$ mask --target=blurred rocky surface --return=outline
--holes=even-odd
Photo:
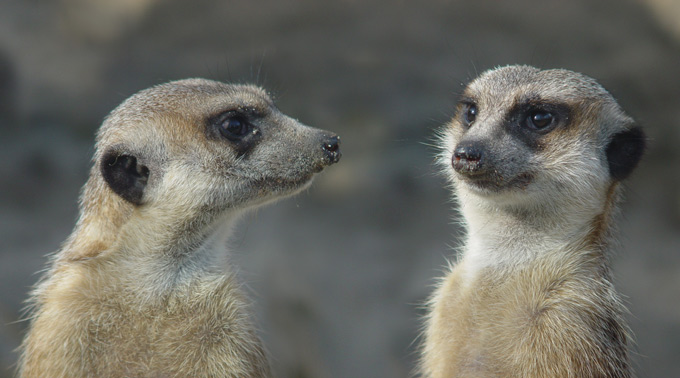
[[[649,8],[652,14],[658,21],[659,25],[667,30],[675,39],[680,40],[680,2],[676,0],[638,0],[645,6]]]
[[[260,83],[273,93],[281,110],[309,124],[338,132],[343,138],[343,160],[319,176],[314,186],[301,195],[246,215],[232,243],[235,261],[255,303],[258,321],[279,377],[406,377],[414,366],[422,305],[458,241],[457,219],[443,181],[433,166],[433,132],[451,116],[460,86],[487,68],[514,63],[567,68],[594,76],[617,97],[624,108],[645,127],[650,139],[649,153],[629,183],[621,228],[621,249],[615,259],[616,281],[632,312],[629,318],[637,340],[635,361],[640,377],[680,377],[680,252],[680,106],[680,43],[646,3],[634,0],[477,2],[428,0],[419,2],[377,0],[320,2],[312,1],[161,1],[65,0],[53,2],[6,0],[0,3],[0,272],[0,376],[11,376],[25,322],[20,322],[22,303],[46,261],[45,255],[58,249],[75,222],[77,196],[90,164],[94,132],[107,112],[133,93],[148,86],[170,80],[198,76],[227,81]]]

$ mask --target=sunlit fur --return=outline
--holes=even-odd
[[[623,113],[611,95],[592,79],[567,70],[541,70],[525,66],[508,66],[485,72],[465,89],[463,95],[478,102],[478,116],[469,129],[462,124],[460,111],[440,134],[440,164],[449,179],[467,230],[465,241],[457,260],[439,283],[430,301],[422,351],[421,375],[431,377],[626,377],[632,375],[628,358],[629,332],[623,318],[625,310],[611,282],[608,248],[619,195],[618,182],[610,178],[605,150],[613,135],[633,127],[633,121]],[[532,150],[507,130],[509,109],[526,95],[567,105],[571,111],[569,119],[557,128],[539,138],[539,146]],[[464,180],[451,166],[454,148],[464,137],[487,141],[497,156],[494,168],[500,182],[509,182],[520,175],[530,175],[531,181],[499,190],[475,187]]]
[[[330,163],[322,148],[322,140],[331,134],[303,125],[279,112],[265,92],[254,86],[231,85],[200,79],[190,79],[157,86],[133,95],[109,115],[98,132],[93,167],[80,199],[80,216],[73,232],[53,258],[50,267],[32,294],[29,331],[21,347],[20,374],[25,377],[261,377],[269,375],[268,362],[249,315],[249,305],[228,263],[227,242],[232,224],[247,209],[300,191],[309,184],[314,173]],[[114,193],[106,183],[100,171],[102,155],[111,149],[134,156],[151,171],[140,205],[132,204]],[[241,107],[255,107],[262,115],[256,122],[261,139],[246,156],[239,156],[228,140],[208,137],[209,116]]]

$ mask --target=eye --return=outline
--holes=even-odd
[[[219,129],[221,134],[228,139],[233,141],[238,140],[242,138],[251,132],[252,127],[248,121],[245,116],[238,114],[228,114],[221,123]]]
[[[466,104],[465,108],[464,109],[464,120],[468,125],[472,124],[475,120],[478,112],[477,106],[474,104]]]
[[[529,114],[526,120],[527,126],[533,129],[540,130],[545,129],[553,124],[555,120],[555,118],[552,113],[544,111],[534,111]]]

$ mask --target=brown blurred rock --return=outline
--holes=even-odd
[[[5,52],[0,49],[0,127],[7,130],[16,128],[17,102],[18,95],[17,90],[17,79],[14,65],[10,58]]]
[[[638,0],[650,9],[653,15],[657,18],[660,25],[680,43],[680,1],[676,0]]]
[[[124,33],[132,31],[159,0],[59,0],[59,10],[62,26],[78,37],[91,42],[100,43],[110,42],[119,39]]]

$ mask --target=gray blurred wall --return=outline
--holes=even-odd
[[[244,218],[232,243],[234,259],[255,303],[257,319],[279,377],[407,377],[414,366],[423,303],[459,240],[458,220],[444,182],[433,166],[433,134],[451,116],[461,86],[483,70],[510,63],[524,63],[546,68],[567,68],[596,77],[645,128],[651,145],[641,166],[628,183],[621,226],[621,244],[614,261],[617,287],[625,296],[637,342],[634,362],[641,377],[680,377],[680,210],[680,44],[673,19],[663,5],[674,1],[605,0],[484,2],[480,1],[257,1],[63,0],[50,2],[3,0],[0,8],[0,376],[12,376],[15,353],[27,323],[20,322],[22,303],[46,262],[46,254],[57,250],[74,225],[78,193],[90,164],[94,132],[105,115],[126,97],[150,85],[190,76],[261,84],[273,93],[281,110],[308,124],[339,132],[343,139],[343,160],[320,175],[311,189],[304,194],[263,209]]]

